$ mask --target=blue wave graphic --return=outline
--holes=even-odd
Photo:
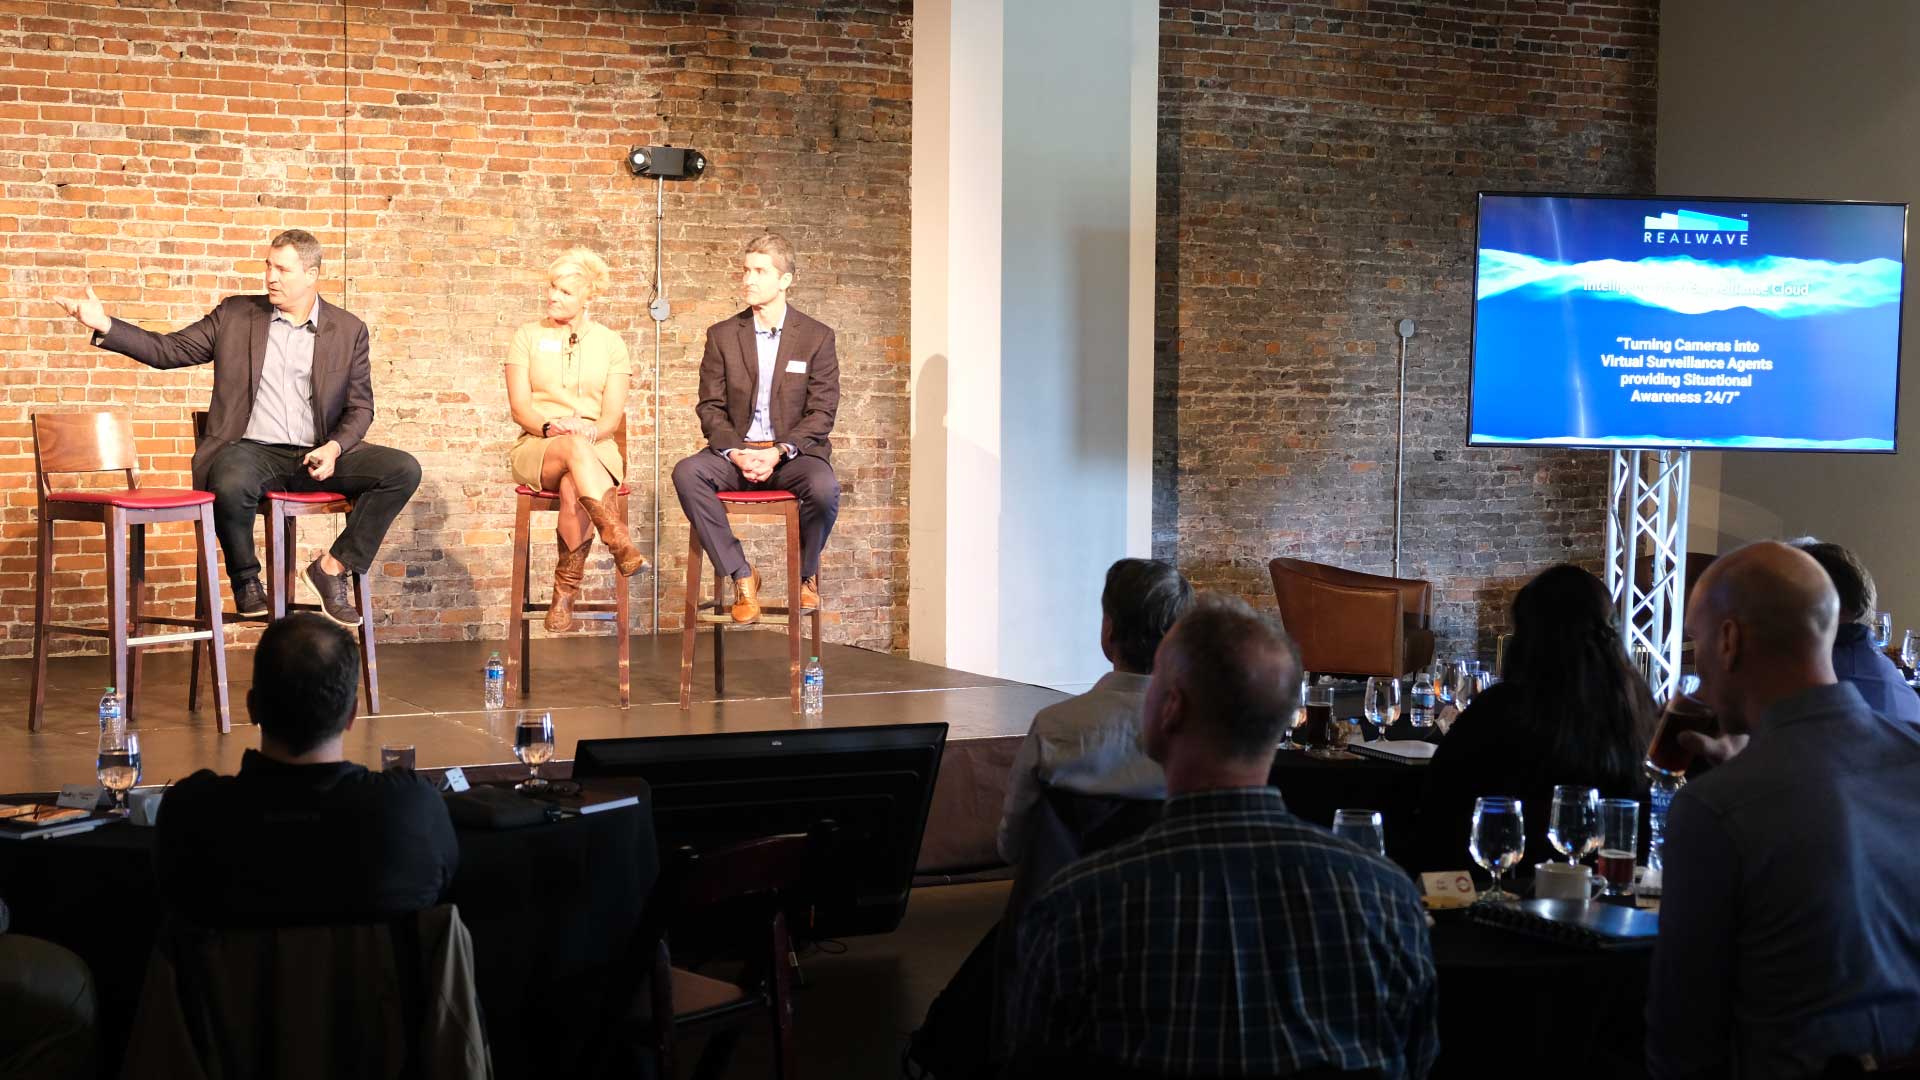
[[[1796,318],[1897,304],[1901,297],[1902,263],[1884,257],[1853,263],[1771,256],[1749,261],[1721,262],[1705,261],[1686,256],[1648,258],[1635,261],[1608,259],[1566,263],[1495,249],[1479,251],[1478,300],[1520,290],[1532,298],[1574,296],[1631,303],[1691,315],[1744,308],[1781,318]]]
[[[1622,447],[1662,447],[1712,449],[1890,452],[1896,448],[1893,440],[1877,438],[1821,439],[1753,436],[1686,438],[1658,435],[1628,436],[1561,436],[1519,437],[1470,432],[1469,445],[1553,446],[1572,449]]]

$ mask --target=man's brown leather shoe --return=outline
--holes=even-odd
[[[816,609],[820,607],[820,599],[817,586],[817,578],[813,577],[802,578],[800,596],[802,607],[808,609]]]
[[[761,607],[758,601],[758,594],[761,581],[759,573],[755,569],[747,579],[735,579],[736,598],[731,608],[731,618],[737,623],[750,623],[756,621],[761,613]]]

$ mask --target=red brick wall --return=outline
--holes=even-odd
[[[1567,558],[1597,566],[1602,556],[1605,473],[1602,453],[1465,450],[1475,190],[1647,191],[1653,176],[1657,8],[1651,0],[1615,3],[1281,3],[1268,0],[1169,0],[1162,4],[1156,393],[1155,552],[1177,559],[1197,583],[1272,603],[1265,562],[1282,553],[1385,574],[1392,551],[1397,318],[1418,320],[1409,360],[1402,574],[1436,581],[1438,628],[1447,649],[1491,648],[1515,588],[1537,569]]]
[[[513,327],[540,313],[544,266],[566,245],[587,243],[613,262],[617,280],[592,314],[624,335],[633,354],[630,467],[636,533],[651,534],[652,328],[645,309],[654,235],[654,188],[624,173],[623,150],[633,142],[696,145],[713,161],[705,179],[667,188],[667,280],[675,311],[663,338],[663,626],[677,627],[687,530],[664,473],[699,441],[692,408],[703,327],[738,308],[731,267],[744,240],[766,227],[788,233],[801,253],[794,303],[838,328],[844,387],[835,460],[844,489],[842,516],[825,565],[834,640],[893,650],[906,646],[907,276],[910,65],[909,0],[837,0],[821,4],[686,2],[275,4],[133,1],[126,3],[0,5],[0,233],[8,288],[0,299],[0,484],[0,656],[29,651],[33,547],[31,412],[115,408],[135,416],[147,483],[185,486],[191,410],[205,407],[211,371],[158,373],[87,346],[84,331],[41,298],[92,283],[114,314],[160,330],[186,325],[227,293],[258,291],[266,238],[284,226],[313,230],[328,249],[323,291],[371,326],[377,415],[370,439],[417,453],[426,479],[380,555],[377,624],[388,641],[504,636],[512,509],[504,455],[513,435],[499,367]],[[102,616],[99,544],[63,527],[57,545],[56,620]],[[187,528],[168,526],[153,538],[153,597],[179,614],[191,607]],[[537,527],[537,574],[550,566],[550,531]],[[598,555],[589,578],[604,593],[606,558]],[[637,628],[649,625],[643,578]],[[321,522],[305,532],[325,542],[333,529]]]

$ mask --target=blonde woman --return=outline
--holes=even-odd
[[[509,453],[515,482],[560,494],[553,601],[544,621],[548,631],[562,632],[573,628],[572,606],[578,593],[595,530],[614,556],[620,574],[633,575],[648,564],[632,543],[625,524],[606,502],[625,475],[625,461],[612,436],[622,423],[630,367],[627,348],[618,334],[588,317],[587,304],[605,288],[611,273],[605,260],[587,248],[572,248],[549,266],[546,315],[516,330],[504,369],[512,418],[523,431]]]

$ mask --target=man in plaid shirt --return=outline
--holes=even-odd
[[[1422,903],[1410,878],[1393,864],[1292,816],[1267,778],[1282,728],[1295,708],[1300,671],[1296,648],[1278,625],[1236,600],[1208,597],[1170,631],[1160,647],[1145,701],[1143,740],[1148,754],[1165,767],[1168,794],[1163,821],[1138,838],[1067,867],[1029,910],[1020,928],[1022,969],[1013,1012],[1018,1061],[1098,1063],[1170,1076],[1283,1076],[1307,1069],[1374,1070],[1383,1077],[1424,1077],[1437,1055],[1436,979]]]

